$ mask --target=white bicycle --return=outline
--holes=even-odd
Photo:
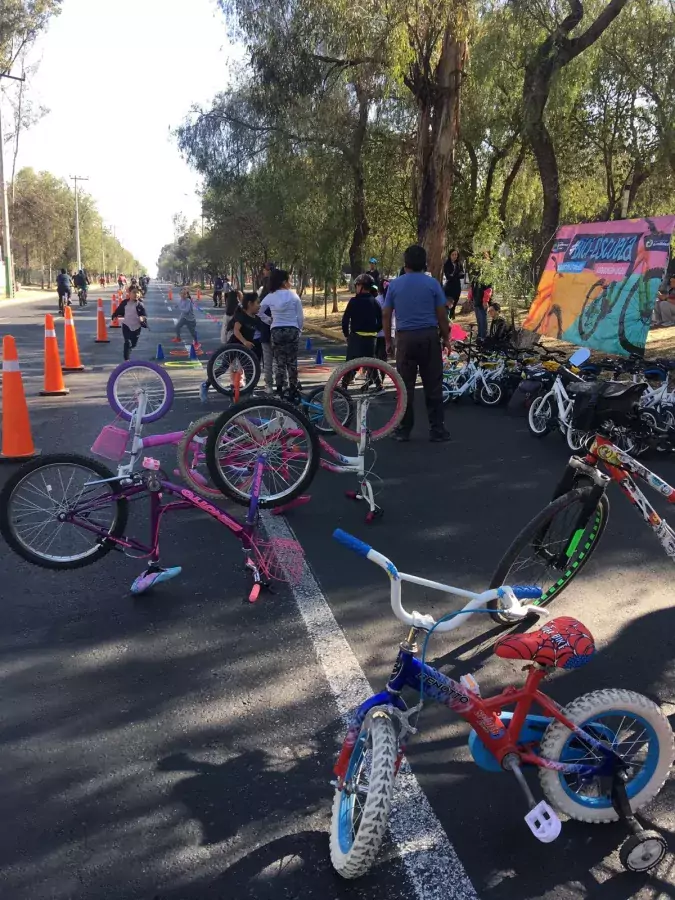
[[[574,370],[588,360],[591,352],[586,348],[581,348],[570,357],[567,366],[560,365],[555,379],[549,391],[533,401],[528,412],[528,424],[530,431],[535,437],[542,438],[557,427],[565,437],[569,448],[576,453],[582,451],[588,434],[573,427],[572,412],[574,405],[574,398],[569,395],[566,388],[572,383],[576,383],[583,380]]]

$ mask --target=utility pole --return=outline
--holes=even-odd
[[[78,186],[78,181],[88,181],[89,177],[77,176],[69,176],[74,181],[75,197],[75,213],[76,237],[77,271],[82,269],[80,238],[79,213]]]
[[[104,278],[106,274],[105,267],[105,258],[104,235],[104,226],[102,221],[101,226],[101,242],[102,264],[102,274]]]
[[[12,276],[11,248],[9,214],[7,190],[4,172],[4,141],[2,125],[2,97],[0,91],[0,190],[2,206],[3,224],[3,250],[5,273],[5,289],[6,299],[14,298],[14,284]],[[10,75],[6,73],[0,73],[0,79],[5,78],[21,82],[25,81],[25,76],[19,77]]]
[[[117,249],[116,226],[113,225],[113,235],[115,242],[115,280],[117,283],[118,276]]]

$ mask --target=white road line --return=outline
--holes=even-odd
[[[408,763],[404,760],[397,778],[389,825],[391,834],[418,900],[479,900],[476,892],[463,866]],[[335,619],[329,605],[309,567],[305,562],[301,581],[291,589],[340,713],[344,719],[373,692],[357,659]],[[285,519],[263,512],[264,526],[270,536],[295,540],[295,535]],[[328,787],[330,763],[326,760],[326,782]]]

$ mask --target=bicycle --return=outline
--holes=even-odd
[[[497,657],[526,661],[527,678],[523,688],[507,687],[495,696],[483,698],[477,681],[470,675],[456,681],[424,662],[430,634],[454,630],[466,616],[483,611],[488,603],[498,598],[515,622],[533,611],[519,601],[538,597],[538,589],[527,586],[503,586],[478,594],[400,572],[389,559],[361,541],[337,529],[334,538],[382,568],[389,575],[393,614],[410,629],[402,642],[386,688],[365,701],[354,711],[335,767],[334,794],[330,839],[331,864],[343,878],[359,878],[370,869],[381,847],[391,807],[396,776],[403,761],[408,735],[417,734],[420,712],[427,697],[448,707],[471,725],[469,749],[476,765],[491,772],[511,771],[523,792],[529,809],[524,819],[534,836],[545,844],[557,839],[563,827],[556,811],[590,824],[620,820],[632,831],[620,849],[620,861],[629,871],[644,872],[659,864],[668,847],[660,833],[641,829],[633,814],[655,798],[665,783],[675,755],[673,733],[664,712],[648,698],[627,689],[603,689],[584,695],[562,708],[538,688],[554,667],[572,670],[591,661],[595,648],[593,636],[582,623],[571,617],[554,618],[534,632],[503,636],[494,646]],[[401,584],[403,580],[469,600],[462,610],[436,620],[428,614],[406,612],[401,603]],[[523,774],[522,766],[536,766],[545,799],[537,802]],[[400,694],[407,687],[419,693],[419,702],[409,709]],[[426,632],[420,659],[416,642],[419,632]],[[529,714],[534,704],[544,712],[544,717]]]
[[[536,604],[546,605],[559,595],[588,562],[595,550],[606,527],[610,508],[606,493],[611,482],[616,483],[623,494],[655,533],[668,557],[675,560],[675,532],[655,510],[634,479],[641,478],[651,488],[671,502],[675,502],[675,489],[603,434],[597,430],[585,457],[572,456],[553,494],[552,501],[531,520],[514,540],[500,561],[491,581],[492,586],[513,577],[516,572],[525,574],[530,582],[542,587],[542,596]],[[643,385],[609,383],[613,387],[597,386],[600,392],[614,391],[606,399],[607,413],[601,408],[594,414],[600,421],[605,414],[628,417],[635,415]],[[509,624],[496,603],[493,607],[493,618],[501,624]],[[654,433],[654,439],[674,438],[671,430]]]
[[[132,558],[149,559],[149,565],[134,581],[130,589],[133,594],[145,593],[152,586],[175,577],[182,571],[181,567],[164,568],[160,565],[159,534],[164,516],[170,512],[192,509],[201,510],[225,527],[241,542],[246,566],[253,578],[248,600],[255,603],[262,588],[268,588],[273,580],[293,582],[300,577],[303,561],[302,547],[295,541],[284,539],[260,540],[257,534],[259,502],[265,459],[260,455],[256,460],[253,473],[253,487],[245,521],[241,523],[221,508],[203,499],[190,489],[172,483],[161,470],[159,460],[143,458],[143,472],[134,472],[132,464],[124,468],[125,474],[115,474],[97,460],[76,454],[63,453],[47,456],[23,466],[7,482],[0,493],[0,533],[12,550],[28,562],[47,569],[70,570],[93,564],[114,549]],[[151,543],[147,544],[125,533],[130,502],[149,497]],[[136,419],[143,421],[145,398],[142,392]]]
[[[66,305],[71,307],[71,293],[72,292],[68,291],[64,293],[59,293],[58,298],[58,316],[64,316],[64,310]]]
[[[88,293],[86,288],[79,288],[77,292],[79,305],[80,307],[84,307],[87,305]]]

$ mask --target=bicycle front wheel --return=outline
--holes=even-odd
[[[546,436],[553,426],[554,416],[553,403],[551,394],[547,394],[542,397],[535,399],[530,406],[528,414],[528,426],[531,433],[536,437],[540,438]]]
[[[207,415],[192,423],[185,432],[177,448],[177,460],[180,473],[189,488],[198,494],[208,499],[222,499],[222,492],[212,484],[206,462],[206,445],[209,434],[217,418],[217,413]]]
[[[606,526],[609,515],[609,501],[604,493],[584,528],[577,528],[581,511],[588,500],[592,487],[581,487],[572,490],[550,503],[527,524],[515,539],[498,564],[489,584],[491,589],[505,585],[534,584],[542,589],[542,597],[535,604],[545,606],[558,596],[586,564],[597,546]],[[500,624],[512,624],[512,620],[501,612],[500,600],[489,601],[492,618]]]
[[[213,483],[225,494],[240,505],[249,505],[254,490],[253,477],[257,459],[262,456],[264,465],[259,492],[259,507],[272,508],[289,502],[302,493],[312,480],[318,468],[320,451],[317,434],[305,416],[294,405],[275,399],[253,398],[235,405],[218,417],[209,435],[206,446],[206,461]]]
[[[53,454],[26,464],[7,481],[0,495],[0,533],[12,550],[28,562],[44,568],[62,570],[76,569],[92,564],[109,552],[114,545],[105,536],[119,537],[124,534],[128,513],[128,501],[114,496],[119,484],[116,480],[100,482],[104,479],[115,479],[114,474],[97,460],[74,454]]]
[[[112,371],[107,384],[107,398],[112,409],[121,418],[130,421],[138,403],[138,397],[141,390],[145,392],[147,400],[145,414],[142,419],[143,424],[158,421],[170,410],[174,395],[173,383],[167,372],[157,364],[146,361],[127,361],[119,365]]]
[[[371,442],[380,439],[391,433],[400,423],[405,413],[407,401],[407,394],[402,378],[394,367],[383,361],[375,358],[365,357],[351,360],[337,366],[328,379],[324,389],[324,405],[325,417],[337,434],[352,441],[359,442],[361,422],[343,424],[339,418],[340,401],[335,389],[340,385],[347,391],[361,369],[366,370],[366,377],[357,390],[348,392],[353,403],[356,397],[367,401],[366,424]]]
[[[330,853],[333,867],[344,878],[356,878],[365,874],[372,866],[380,849],[385,834],[394,788],[398,748],[393,723],[385,712],[376,710],[363,726],[355,744],[350,758],[343,788],[335,792],[331,822]]]
[[[217,391],[227,397],[233,397],[238,389],[240,395],[252,392],[258,383],[261,372],[260,362],[256,354],[240,344],[234,342],[220,346],[210,357],[207,364],[207,378],[210,385]],[[239,373],[239,386],[236,382],[235,373]]]
[[[306,401],[303,407],[311,424],[322,434],[333,434],[333,429],[327,420],[324,409],[324,387],[318,387],[307,394]],[[353,401],[348,392],[339,387],[335,387],[332,394],[333,412],[344,427],[348,426],[351,421],[354,411]]]

